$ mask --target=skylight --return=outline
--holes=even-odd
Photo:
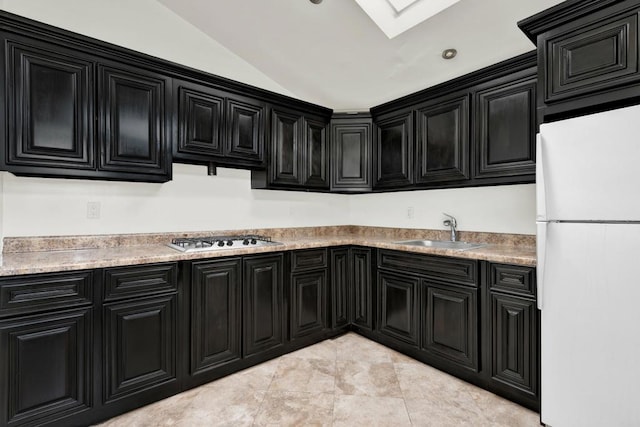
[[[360,6],[390,39],[417,25],[456,3],[461,0],[355,0]]]

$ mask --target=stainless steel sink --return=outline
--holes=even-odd
[[[393,243],[399,244],[422,247],[428,247],[449,249],[460,250],[467,250],[482,247],[486,245],[482,243],[474,243],[458,241],[451,241],[417,240],[409,240],[405,241],[398,241]]]

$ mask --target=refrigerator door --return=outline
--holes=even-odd
[[[640,198],[637,193],[640,186],[640,174],[638,170],[640,162],[640,106],[634,106],[541,125],[539,138],[537,160],[540,165],[537,170],[538,212],[538,221],[568,220],[573,221],[640,221]]]
[[[544,269],[544,304],[541,322],[541,421],[553,427],[574,426],[638,426],[640,422],[640,308],[640,270],[638,266],[640,251],[640,224],[603,224],[549,223],[547,227]]]

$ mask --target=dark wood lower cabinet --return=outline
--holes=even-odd
[[[445,362],[450,363],[458,367],[464,367],[474,371],[478,371],[478,333],[479,325],[477,303],[477,290],[448,284],[440,284],[424,281],[422,290],[424,295],[422,324],[423,328],[423,339],[422,346],[425,351]]]
[[[537,411],[540,407],[540,312],[536,309],[535,268],[349,246],[263,254],[73,272],[0,278],[0,427],[43,425],[89,425],[311,344],[350,329],[433,366]],[[374,255],[379,265],[371,265]],[[55,298],[66,300],[66,307]]]
[[[92,367],[93,343],[91,307],[24,317],[0,321],[0,426],[46,425],[91,409],[94,405]]]
[[[356,248],[351,248],[352,267],[353,305],[352,303],[353,315],[352,322],[356,327],[371,331],[373,328],[373,309],[374,303],[373,299],[374,295],[372,291],[373,284],[372,269],[372,252],[370,248]]]
[[[227,258],[225,259],[194,262],[191,266],[191,327],[189,331],[191,337],[190,348],[191,354],[189,372],[191,376],[215,376],[215,369],[241,359],[242,308],[242,262],[241,258]]]
[[[244,259],[243,286],[243,357],[249,357],[284,345],[284,320],[283,279],[283,258],[282,254],[249,257]]]
[[[295,274],[292,277],[290,291],[290,301],[291,305],[290,316],[290,339],[292,340],[322,332],[326,326],[326,316],[327,312],[326,307],[326,293],[327,271],[325,269]]]
[[[419,279],[415,277],[386,271],[378,271],[378,329],[380,333],[416,346],[419,344],[418,324],[420,315],[418,303]]]
[[[177,380],[176,358],[177,354],[176,338],[177,320],[177,295],[173,294],[158,297],[140,299],[110,304],[104,307],[104,370],[105,374],[104,393],[105,403],[136,394]]]

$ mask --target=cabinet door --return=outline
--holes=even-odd
[[[371,263],[371,250],[363,248],[351,248],[352,260],[352,267],[353,303],[353,316],[352,323],[367,330],[373,329],[373,301],[372,286]]]
[[[234,95],[226,100],[226,139],[225,156],[232,159],[235,159],[242,164],[246,164],[254,166],[262,166],[264,163],[264,140],[266,112],[266,107],[264,103],[253,99]]]
[[[323,121],[306,118],[304,120],[304,132],[303,173],[302,181],[305,187],[316,188],[329,188],[328,175],[328,156],[326,132],[327,124]]]
[[[303,119],[300,115],[293,112],[288,112],[272,109],[272,126],[271,133],[272,137],[271,170],[271,184],[298,185],[302,184],[302,180],[300,163],[302,155],[301,151],[302,143],[301,124]]]
[[[140,175],[140,179],[162,182],[169,180],[171,164],[167,134],[167,110],[166,103],[172,80],[164,76],[135,68],[115,67],[100,65],[98,97],[99,101],[99,125],[98,136],[101,153],[99,168],[103,171],[134,175]]]
[[[41,42],[12,36],[10,40],[5,40],[6,76],[6,95],[5,102],[8,138],[3,157],[8,170],[19,173],[66,175],[66,171],[95,170],[93,129],[94,109],[93,103],[94,67],[93,62],[77,53]]]
[[[410,111],[390,116],[381,117],[376,122],[376,152],[375,156],[376,162],[376,180],[373,187],[400,187],[412,184],[413,178],[413,113]]]
[[[470,369],[476,373],[478,369],[478,327],[477,290],[462,287],[423,282],[423,317],[422,321],[423,335],[422,347],[429,353],[455,366],[459,366]]]
[[[247,258],[244,261],[243,288],[243,356],[247,357],[271,349],[282,346],[284,342],[283,330],[284,326],[283,305],[283,258],[281,254]]]
[[[387,271],[379,271],[377,280],[378,288],[378,329],[381,334],[417,346],[419,342],[419,334],[418,330],[419,320],[418,292],[419,286],[419,279],[405,274],[397,274]]]
[[[331,328],[336,329],[348,325],[351,317],[350,309],[351,303],[350,291],[351,287],[351,267],[349,251],[346,247],[341,249],[331,249],[330,256],[331,288]]]
[[[324,270],[313,271],[302,273],[292,275],[291,281],[290,302],[290,336],[291,340],[323,331],[326,326],[326,286],[327,272],[325,268]]]
[[[232,361],[240,359],[241,355],[242,308],[241,289],[241,258],[232,258],[214,261],[196,262],[192,264],[191,271],[191,356],[190,375],[203,374]]]
[[[465,94],[454,99],[439,100],[418,110],[416,121],[416,183],[424,183],[463,180],[469,178],[469,96]]]
[[[11,320],[0,321],[0,409],[0,425],[43,425],[63,417],[82,412],[93,406],[92,349],[91,309],[81,309],[36,316],[24,317]]]
[[[337,119],[332,122],[331,133],[331,189],[340,191],[359,190],[371,190],[372,185],[371,178],[372,120],[368,119]]]
[[[174,102],[177,107],[177,141],[175,145],[176,151],[173,158],[178,159],[182,157],[188,159],[207,159],[218,156],[222,156],[224,152],[223,142],[224,120],[224,110],[225,100],[223,94],[208,87],[175,80],[174,85]]]
[[[176,309],[177,295],[170,295],[111,304],[105,306],[103,311],[104,343],[104,398],[107,403],[161,386],[176,380],[176,336],[177,320]]]
[[[531,398],[535,398],[538,392],[538,332],[538,323],[536,301],[504,295],[497,293],[490,293],[491,306],[490,310],[491,316],[491,366],[491,378],[495,385],[508,393],[523,394]]]
[[[536,101],[536,75],[530,75],[522,79],[503,82],[498,85],[476,93],[475,125],[476,129],[476,144],[474,152],[475,162],[474,178],[530,175],[535,174]]]

